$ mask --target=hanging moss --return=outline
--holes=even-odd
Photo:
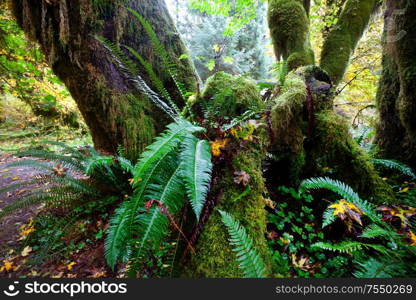
[[[335,86],[336,84],[337,86],[342,79],[347,68],[351,57],[354,52],[358,42],[366,29],[372,15],[375,12],[379,2],[378,0],[348,0],[340,16],[337,24],[334,28],[328,35],[324,43],[321,56],[321,68],[328,72]]]
[[[272,39],[275,49],[275,53],[278,60],[282,58],[287,61],[289,70],[293,70],[301,66],[310,65],[314,64],[314,53],[311,47],[309,35],[309,18],[304,6],[304,1],[300,0],[269,0],[268,17],[268,21]]]

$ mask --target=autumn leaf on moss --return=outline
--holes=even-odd
[[[229,141],[229,139],[218,139],[213,142],[211,142],[211,147],[212,155],[215,157],[219,157],[221,154],[221,150],[225,148]]]
[[[355,221],[359,224],[362,225],[361,217],[363,214],[361,210],[353,203],[349,202],[344,199],[342,199],[337,203],[333,204],[328,208],[334,209],[334,213],[333,211],[334,216],[338,216],[341,220],[346,220],[344,219],[348,218]]]
[[[401,223],[401,227],[404,229],[408,229],[410,225],[410,223],[409,219],[414,216],[416,215],[416,208],[407,206],[392,205],[390,206],[384,205],[379,207],[378,206],[378,210],[382,212],[383,218],[384,221],[388,221],[390,222],[397,218],[399,219]]]

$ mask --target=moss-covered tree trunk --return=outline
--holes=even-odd
[[[266,190],[262,169],[262,165],[270,142],[267,123],[263,120],[252,120],[223,133],[223,136],[218,136],[219,130],[212,127],[207,133],[209,137],[223,145],[214,155],[214,169],[211,190],[199,224],[195,227],[190,240],[195,243],[195,253],[187,257],[180,276],[201,278],[205,277],[214,278],[228,277],[239,278],[244,277],[244,272],[239,266],[236,254],[229,242],[230,236],[225,226],[222,222],[218,209],[227,212],[237,219],[247,231],[265,263],[268,275],[272,272],[270,255],[267,248],[265,236],[267,227],[265,205],[265,197]],[[264,108],[264,103],[261,99],[259,90],[254,82],[243,77],[236,77],[220,72],[209,79],[204,90],[193,106],[197,113],[209,112],[206,115],[208,123],[224,124],[224,116],[228,119],[236,118],[249,109],[260,110]]]
[[[380,155],[387,158],[397,159],[408,163],[414,168],[416,168],[416,62],[416,49],[415,45],[416,37],[416,33],[414,29],[416,25],[416,1],[406,0],[395,1],[390,0],[386,2],[385,25],[383,41],[384,50],[383,57],[383,71],[379,86],[377,98],[377,102],[380,120],[377,129],[377,134],[376,141],[381,151]]]
[[[189,91],[196,91],[197,77],[191,62],[185,59],[180,61],[178,57],[186,52],[163,0],[49,0],[10,0],[9,3],[19,24],[31,39],[38,41],[50,66],[69,89],[90,129],[96,149],[109,153],[114,153],[119,145],[124,147],[127,154],[133,159],[150,142],[156,133],[163,129],[167,120],[160,117],[162,113],[153,106],[146,97],[139,94],[125,76],[119,70],[102,44],[95,39],[94,35],[104,37],[119,46],[124,45],[132,47],[151,63],[168,90],[181,107],[181,100],[172,80],[166,73],[165,68],[155,52],[142,26],[123,6],[136,10],[152,25],[161,41],[170,53],[180,72],[180,79]],[[140,74],[145,75],[141,69]]]
[[[332,81],[335,86],[341,82],[349,64],[350,59],[354,52],[358,43],[367,27],[372,15],[374,14],[379,6],[379,0],[347,0],[339,16],[339,20],[326,37],[321,54],[321,67],[329,74]]]

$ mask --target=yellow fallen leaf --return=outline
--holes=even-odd
[[[410,188],[408,187],[403,188],[401,191],[400,189],[400,193],[404,193],[408,192]]]
[[[26,246],[21,253],[21,256],[24,257],[28,256],[32,250],[33,249],[29,246]]]
[[[73,266],[77,264],[76,262],[72,262],[68,264],[67,267],[68,270],[72,270]]]
[[[410,244],[412,246],[416,246],[416,234],[415,234],[411,231],[409,232]]]
[[[11,179],[14,181],[18,180],[21,178],[18,176],[16,176]]]
[[[13,262],[9,262],[8,261],[4,262],[4,265],[0,268],[0,272],[5,271],[3,270],[7,271],[11,271],[13,268]]]
[[[5,170],[1,170],[0,173],[3,173],[8,172],[11,170],[9,169],[3,169]]]

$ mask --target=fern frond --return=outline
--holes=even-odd
[[[51,164],[47,162],[29,159],[25,159],[23,160],[22,160],[11,162],[6,165],[7,168],[17,168],[15,167],[24,168],[30,168],[37,171],[41,173],[50,173],[52,172],[52,168]]]
[[[207,141],[198,139],[192,135],[188,136],[182,144],[181,155],[182,175],[190,202],[198,220],[204,205],[209,188],[211,177],[212,168],[211,155],[211,151],[209,143]]]
[[[313,178],[305,180],[302,182],[299,189],[301,194],[308,190],[321,189],[326,189],[334,192],[338,194],[346,200],[353,203],[359,207],[367,216],[373,220],[378,221],[378,215],[373,204],[361,199],[357,193],[349,186],[342,182],[326,177],[320,177],[318,178]]]
[[[129,173],[133,173],[134,166],[133,168],[132,162],[124,157],[120,156],[119,156],[116,158],[118,163],[122,170]]]
[[[222,221],[227,228],[228,232],[230,235],[230,245],[235,246],[233,250],[236,254],[238,260],[240,264],[240,268],[244,273],[247,278],[266,278],[266,269],[263,261],[260,255],[257,251],[253,246],[253,241],[248,235],[244,227],[242,227],[240,223],[229,214],[223,211],[219,210],[222,218]]]
[[[389,255],[391,254],[388,249],[387,249],[383,246],[376,244],[371,244],[354,241],[352,241],[346,240],[348,241],[343,241],[337,244],[333,244],[326,242],[319,242],[312,245],[311,246],[311,247],[318,248],[329,251],[336,252],[351,254],[360,250],[365,249],[370,249],[370,248],[379,252],[385,255]]]
[[[162,60],[164,65],[167,69],[168,72],[175,84],[183,100],[186,102],[186,98],[187,92],[183,83],[179,80],[177,76],[179,72],[176,67],[176,64],[172,61],[170,56],[158,38],[152,27],[148,21],[136,11],[130,8],[127,8],[128,11],[133,14],[142,25],[144,29],[149,37],[155,52],[159,55]]]
[[[371,257],[364,262],[355,262],[358,266],[358,270],[353,273],[354,277],[359,278],[387,278],[400,277],[399,274],[401,274],[404,268],[390,262],[383,262]]]
[[[372,159],[371,162],[375,165],[377,165],[385,167],[391,169],[396,170],[409,177],[416,180],[416,176],[412,169],[408,166],[400,162],[394,160],[380,159]]]
[[[131,61],[125,58],[124,54],[120,51],[118,47],[103,39],[99,37],[94,37],[101,42],[104,47],[109,53],[118,67],[131,82],[137,90],[141,92],[157,106],[167,114],[174,120],[178,119],[178,114],[166,103],[162,100],[158,94],[151,89],[143,79],[137,72]]]
[[[38,191],[36,192],[18,199],[12,203],[5,207],[0,211],[0,220],[6,216],[17,210],[23,209],[31,206],[35,204],[38,204],[52,200],[51,196],[47,194],[43,191]]]
[[[139,271],[141,257],[150,251],[154,251],[158,249],[169,232],[169,225],[173,216],[179,212],[185,201],[183,184],[180,174],[180,167],[176,159],[169,159],[170,163],[166,163],[163,172],[159,173],[155,183],[150,185],[145,197],[147,201],[151,201],[158,200],[147,211],[140,214],[137,219],[134,229],[134,234],[139,237],[132,252],[130,260],[131,261],[129,273],[133,275]]]
[[[166,131],[155,139],[155,142],[148,146],[141,156],[138,162],[134,168],[134,175],[136,186],[141,183],[143,179],[142,177],[149,168],[153,164],[168,153],[174,148],[189,134],[204,131],[204,129],[200,127],[195,126],[189,122],[184,120],[181,120],[176,123],[171,123]]]
[[[118,261],[119,260],[127,255],[129,247],[129,241],[131,234],[131,228],[128,227],[128,221],[132,216],[135,213],[129,209],[131,205],[130,200],[128,200],[123,202],[120,206],[115,212],[113,216],[110,220],[109,227],[107,231],[107,236],[105,242],[105,254],[106,260],[111,269],[113,269]]]
[[[322,227],[323,228],[330,225],[335,222],[336,218],[336,216],[334,214],[334,210],[330,208],[327,208],[324,212],[323,216],[323,220]]]
[[[372,224],[368,226],[367,226],[364,230],[360,236],[362,238],[366,238],[370,239],[377,238],[384,238],[392,236],[392,235],[396,237],[399,236],[394,231],[385,229],[376,224]]]
[[[71,154],[71,157],[75,158],[79,160],[82,160],[86,158],[86,156],[77,149],[66,144],[62,142],[56,141],[52,141],[49,140],[45,141],[40,141],[39,144],[56,146],[61,148],[65,153]]]
[[[321,242],[315,243],[310,246],[313,248],[318,248],[329,251],[336,252],[351,254],[362,249],[363,249],[363,244],[359,242],[351,241],[344,241],[337,244],[333,244],[326,242]]]
[[[17,152],[15,155],[17,156],[30,157],[34,157],[54,162],[61,164],[62,166],[74,171],[78,171],[81,172],[83,171],[83,167],[82,162],[73,158],[69,156],[58,154],[50,151],[34,149],[28,149],[30,150],[25,150]]]
[[[153,85],[156,89],[175,111],[179,116],[180,112],[179,109],[172,99],[168,92],[164,86],[163,82],[162,82],[153,69],[152,65],[145,60],[139,53],[130,47],[126,46],[124,46],[132,55],[138,59],[145,69]]]

